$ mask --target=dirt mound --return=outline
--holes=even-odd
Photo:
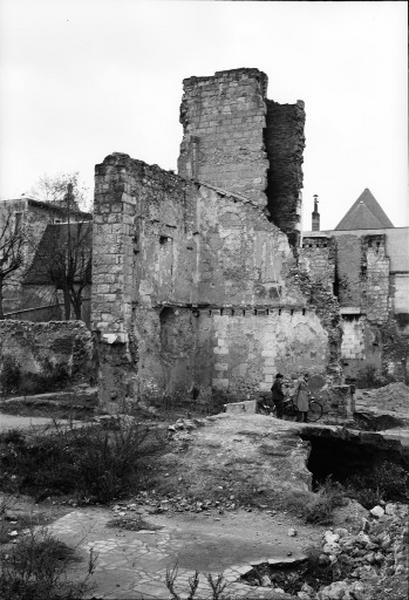
[[[362,408],[369,409],[374,408],[378,410],[384,410],[409,415],[409,387],[402,382],[395,382],[381,388],[369,389],[360,389],[356,391],[356,403],[357,409]]]
[[[221,414],[205,419],[205,425],[193,431],[178,430],[172,434],[171,451],[163,459],[156,488],[161,494],[166,493],[166,487],[171,491],[196,500],[205,505],[214,504],[234,509],[240,506],[259,506],[263,508],[277,508],[282,503],[286,505],[290,496],[302,497],[311,495],[311,475],[306,466],[309,453],[309,443],[302,441],[292,423],[261,415],[249,415]]]

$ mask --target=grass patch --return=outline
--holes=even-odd
[[[278,508],[297,515],[307,523],[319,525],[328,525],[332,523],[334,510],[338,507],[346,505],[346,491],[342,485],[328,477],[326,481],[319,487],[315,493],[301,491],[294,491],[283,497],[279,503]]]
[[[139,515],[128,515],[120,517],[116,517],[107,522],[106,527],[111,528],[118,528],[127,530],[132,531],[139,531],[143,530],[154,531],[162,529],[162,526],[153,525],[145,520]]]
[[[0,597],[9,600],[81,600],[90,589],[88,581],[95,567],[95,556],[90,555],[87,573],[81,581],[76,583],[70,581],[66,578],[65,573],[69,564],[79,560],[74,550],[52,536],[44,528],[38,531],[31,530],[13,546],[3,550],[0,554]]]
[[[38,502],[49,496],[72,494],[81,503],[105,503],[135,491],[144,483],[145,471],[151,456],[158,451],[162,441],[156,432],[131,420],[124,422],[118,418],[114,429],[104,429],[99,426],[88,426],[80,427],[55,425],[51,430],[45,433],[24,433],[17,431],[11,431],[0,435],[0,490],[11,493],[24,493],[34,496]]]

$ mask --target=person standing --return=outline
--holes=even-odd
[[[309,375],[307,372],[300,381],[297,390],[295,398],[295,402],[297,410],[297,422],[308,422],[309,401],[311,397],[311,393],[308,384],[309,379]]]
[[[280,373],[278,373],[275,378],[275,380],[271,389],[272,395],[272,400],[276,408],[276,412],[277,418],[282,419],[283,417],[283,413],[284,393],[282,389],[283,381],[283,375]]]

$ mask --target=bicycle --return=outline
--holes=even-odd
[[[323,405],[314,398],[309,399],[309,409],[307,415],[308,422],[317,422],[321,417],[323,413]],[[283,416],[293,419],[297,417],[298,411],[293,399],[294,398],[289,398],[283,401]],[[276,416],[277,412],[276,407],[264,400],[257,401],[256,413],[260,414]]]

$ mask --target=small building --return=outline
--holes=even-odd
[[[353,204],[334,230],[320,231],[319,226],[319,216],[316,197],[312,219],[312,231],[303,232],[301,263],[313,279],[330,287],[338,300],[342,317],[343,336],[341,348],[341,355],[344,372],[347,376],[359,377],[364,373],[379,373],[396,369],[396,364],[388,363],[388,359],[383,350],[385,331],[391,326],[391,318],[395,318],[400,334],[409,335],[409,227],[395,227],[369,189],[366,188]]]
[[[55,298],[58,304],[59,319],[68,320],[72,318],[83,320],[89,327],[90,323],[91,267],[92,243],[92,222],[87,220],[68,223],[48,224],[36,250],[31,264],[23,278],[23,288],[27,291],[27,295],[38,296],[45,298]]]
[[[6,280],[3,286],[3,309],[6,317],[11,318],[34,320],[47,320],[61,318],[61,312],[55,292],[45,287],[34,288],[23,285],[25,274],[30,267],[34,256],[48,225],[67,222],[67,210],[62,203],[46,202],[27,196],[22,196],[18,198],[0,201],[0,233],[4,228],[8,219],[12,228],[24,228],[26,233],[23,251],[24,260],[22,266],[14,272],[12,277]],[[71,222],[91,220],[92,215],[79,210],[75,204],[71,204],[69,218]]]

